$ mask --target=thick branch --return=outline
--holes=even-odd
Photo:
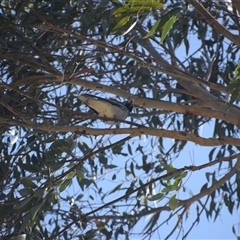
[[[219,188],[227,181],[239,170],[240,166],[240,158],[238,158],[236,163],[234,167],[223,177],[219,180],[214,182],[211,187],[208,188],[204,190],[192,197],[186,200],[179,201],[179,205],[177,206],[182,206],[189,207],[192,203],[197,201],[203,197],[209,195],[211,195],[215,190]]]
[[[193,135],[186,132],[176,131],[170,131],[162,129],[149,128],[145,127],[141,128],[128,128],[106,129],[94,129],[86,127],[80,126],[61,126],[46,124],[40,124],[32,122],[32,124],[27,124],[23,122],[1,118],[0,117],[0,122],[8,125],[12,125],[25,127],[37,129],[45,131],[60,132],[64,133],[69,132],[73,132],[84,135],[98,136],[101,135],[111,135],[130,134],[135,136],[144,135],[148,135],[173,139],[176,139],[184,141],[189,141],[193,142],[202,146],[217,146],[228,145],[240,146],[240,139],[235,138],[231,137],[209,138],[205,138]]]
[[[167,63],[166,61],[162,59],[161,55],[151,43],[149,39],[141,39],[143,40],[139,41],[143,48],[145,48],[151,55],[153,59],[165,69],[161,71],[166,73],[171,76],[176,78],[179,83],[186,89],[190,92],[192,92],[196,94],[196,98],[200,99],[204,99],[211,100],[211,102],[209,101],[210,108],[224,112],[227,108],[227,104],[221,101],[216,97],[212,95],[209,91],[202,87],[201,86],[201,85],[205,85],[211,87],[209,88],[214,89],[221,92],[228,92],[224,86],[218,85],[215,84],[214,86],[208,85],[211,83],[204,80],[201,80],[188,74],[183,72]],[[236,116],[240,116],[240,110],[235,107],[232,107],[228,109],[230,113]]]
[[[200,116],[204,117],[220,119],[233,124],[240,128],[240,119],[236,116],[232,115],[228,110],[228,105],[220,100],[196,100],[196,102],[193,102],[191,106],[178,103],[178,104],[170,102],[145,98],[137,97],[138,96],[133,96],[129,93],[119,88],[113,88],[113,87],[94,82],[92,82],[80,79],[72,79],[69,83],[85,87],[86,88],[114,94],[122,97],[128,99],[134,100],[134,104],[141,107],[146,108],[151,108],[160,109],[171,112],[175,112],[184,114]],[[225,112],[221,111],[216,111],[209,109],[212,105],[212,101],[215,101],[217,105],[221,104],[225,104]],[[17,90],[15,91],[33,100],[35,99]],[[11,89],[12,88],[7,86],[9,85],[3,84],[0,87],[1,88],[7,88]],[[46,102],[36,99],[36,101],[40,102],[45,104]],[[52,106],[58,107],[50,103],[46,103]],[[67,111],[66,109],[59,108],[59,109]]]
[[[144,57],[149,57],[138,51],[134,49],[114,45],[97,40],[93,39],[77,34],[73,33],[69,30],[63,29],[47,23],[46,30],[51,31],[58,33],[64,34],[64,35],[68,34],[72,35],[75,39],[89,42],[96,46],[107,49],[111,50],[111,51],[120,53],[136,61],[140,66],[152,69],[152,70],[165,73],[173,77],[176,77],[181,84],[187,89],[192,92],[198,93],[198,98],[204,99],[208,99],[217,100],[217,98],[201,87],[197,84],[201,84],[212,87],[212,83],[203,80],[192,76],[172,66],[165,61],[163,61],[159,54],[155,51],[151,53],[147,46],[142,46],[147,49],[148,49],[151,54],[151,59],[158,64],[160,66],[154,66],[151,64],[143,60]],[[222,111],[227,108],[224,103],[216,104],[213,101],[212,108]],[[218,91],[229,92],[224,86],[214,84],[216,85],[211,89],[218,89]],[[238,109],[232,107],[228,110],[233,114],[239,117],[240,113]],[[65,76],[61,75],[56,76],[57,79],[62,82]],[[162,68],[158,67],[163,66]]]
[[[181,104],[177,104],[169,102],[144,98],[133,96],[129,93],[119,88],[113,88],[113,87],[94,82],[90,82],[85,80],[79,79],[74,79],[69,82],[72,84],[79,85],[89,89],[99,90],[117,95],[127,99],[131,99],[134,100],[134,104],[140,106],[144,108],[152,108],[159,109],[186,114],[199,115],[204,117],[215,118],[223,120],[231,123],[235,125],[240,128],[240,121],[238,117],[233,115],[229,112],[227,112],[228,105],[224,103],[219,100],[215,100],[209,99],[209,101],[201,101],[200,105],[204,105],[210,108],[213,103],[211,102],[215,101],[215,105],[218,106],[224,107],[225,112],[217,111],[210,109],[203,108],[199,109],[199,107],[190,106],[186,106]],[[240,116],[240,110],[239,113]]]

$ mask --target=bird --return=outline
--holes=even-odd
[[[112,118],[121,120],[125,120],[126,118],[132,110],[133,108],[133,103],[132,99],[131,101],[120,102],[116,100],[112,99],[107,99],[96,96],[89,94],[83,94],[78,97],[83,103],[84,103],[97,115],[101,117]],[[116,122],[108,121],[106,122],[109,124],[116,124]]]

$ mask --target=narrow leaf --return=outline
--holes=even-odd
[[[76,174],[75,171],[73,171],[69,173],[67,177],[68,179],[72,179],[75,175]]]
[[[71,179],[67,179],[60,185],[60,189],[59,187],[60,192],[62,192],[68,187],[72,180]]]
[[[171,210],[175,210],[176,209],[178,204],[178,200],[176,198],[176,194],[175,194],[170,198],[169,202],[169,206]]]
[[[15,206],[16,209],[21,209],[22,208],[27,204],[33,199],[33,196],[30,196],[26,198]]]
[[[115,192],[121,188],[122,184],[120,184],[116,186],[109,194],[111,194]]]
[[[41,170],[42,169],[38,166],[30,164],[25,164],[20,162],[16,164],[23,170],[34,173],[39,173]]]
[[[118,22],[115,26],[112,31],[115,31],[123,26],[128,22],[130,17],[128,16],[126,16],[124,17],[118,21]]]
[[[159,43],[162,43],[167,35],[169,31],[173,25],[177,17],[175,16],[174,16],[170,18],[164,26],[162,31],[161,38],[161,42]]]
[[[153,197],[148,198],[149,201],[153,201],[160,200],[166,195],[163,193],[158,193],[158,194],[151,196]]]
[[[239,62],[234,72],[234,74],[233,78],[235,78],[239,76],[240,76],[240,64]]]
[[[33,222],[35,219],[35,218],[42,206],[42,202],[40,202],[35,205],[30,209],[31,219]]]
[[[145,39],[155,34],[158,28],[161,21],[161,19],[159,19],[152,27],[148,33],[142,38]]]
[[[33,194],[33,190],[30,188],[25,188],[20,190],[19,191],[20,195],[24,197],[28,196],[29,195]]]
[[[125,35],[129,32],[134,28],[138,21],[138,17],[135,22],[121,35],[124,36]]]
[[[37,188],[38,186],[29,179],[27,178],[23,178],[20,180],[20,184],[21,183],[26,187],[33,188]]]

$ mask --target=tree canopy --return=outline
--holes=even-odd
[[[239,61],[240,39],[240,3],[236,1],[200,1],[194,0],[182,1],[136,0],[120,1],[116,0],[54,1],[14,1],[4,0],[0,7],[0,89],[1,93],[0,106],[1,151],[0,164],[0,239],[10,239],[14,235],[25,234],[23,239],[111,239],[156,238],[161,230],[162,239],[176,238],[186,239],[194,227],[205,218],[212,222],[219,218],[222,211],[226,208],[231,214],[239,208],[240,188],[239,170],[240,166],[239,140],[240,114],[239,96],[240,88],[240,65]],[[135,106],[127,119],[116,125],[109,125],[103,121],[108,120],[97,116],[79,100],[78,96],[85,93],[121,101],[132,100]],[[199,156],[188,154],[190,145],[201,148],[206,155]],[[201,176],[196,184],[191,183],[196,180],[196,176]],[[234,228],[228,232],[237,233]]]

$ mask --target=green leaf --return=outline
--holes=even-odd
[[[16,164],[23,170],[34,173],[38,173],[42,170],[41,169],[39,166],[30,164],[26,164],[19,162]]]
[[[159,27],[159,29],[162,29],[164,26],[169,20],[171,18],[174,16],[175,16],[183,9],[178,7],[176,8],[174,8],[169,11],[161,16],[161,21]]]
[[[149,201],[153,201],[160,200],[166,195],[163,193],[158,193],[158,194],[151,196],[153,197],[148,198]]]
[[[80,181],[78,181],[79,185],[80,186],[82,190],[84,190],[90,186],[91,184],[95,184],[96,183],[92,180],[88,179],[83,179]]]
[[[166,186],[166,187],[162,189],[162,192],[169,192],[178,190],[178,186],[177,188],[175,185],[168,185],[170,186]]]
[[[161,44],[164,40],[170,29],[173,25],[174,24],[177,17],[176,16],[172,16],[167,22],[164,26],[162,31],[161,38],[161,42],[160,42]]]
[[[240,93],[240,77],[239,79],[240,75],[240,64],[239,62],[236,68],[235,67],[233,79],[230,80],[232,80],[227,87],[228,90],[232,90],[232,91],[231,97],[229,103],[229,107],[232,105],[235,100],[239,97]]]
[[[112,31],[114,32],[115,31],[123,26],[129,21],[130,17],[131,16],[126,16],[122,18],[121,18],[114,27]]]
[[[110,32],[113,32],[122,27],[128,22],[129,22],[131,16],[131,19],[134,19],[133,16],[137,16],[137,18],[128,28],[122,35],[126,34],[134,28],[138,21],[138,19],[139,15],[151,12],[154,9],[160,9],[164,7],[164,5],[158,1],[156,0],[147,1],[145,0],[144,1],[140,0],[141,1],[128,1],[125,5],[120,7],[116,10],[114,11],[113,15],[118,18],[117,23]]]
[[[138,1],[134,0],[128,0],[128,3],[131,7],[132,5],[137,6],[147,6],[153,8],[162,8],[165,6],[158,0],[136,0]]]
[[[105,154],[101,152],[100,154],[99,152],[99,162],[105,166],[106,164],[107,166],[108,159]]]
[[[84,171],[83,170],[78,168],[76,171],[76,174],[80,182],[83,178],[84,180]]]
[[[63,152],[69,154],[73,153],[72,152],[73,146],[74,148],[74,143],[73,139],[69,138],[65,138],[67,139],[59,139],[53,142],[51,146],[50,145],[50,149],[53,153],[58,154],[62,154]]]
[[[147,34],[143,37],[144,39],[149,37],[153,35],[157,32],[161,30],[160,29],[164,28],[164,27],[170,19],[178,14],[181,10],[181,8],[177,8],[179,7],[172,9],[166,13],[162,15],[160,19],[158,19],[156,23],[155,23]]]
[[[114,11],[113,14],[114,15],[117,17],[121,16],[123,12],[124,13],[128,11],[128,6],[127,5],[122,7],[121,7]]]
[[[21,209],[22,208],[27,204],[33,199],[33,196],[30,196],[26,198],[14,207],[17,209]]]
[[[64,182],[60,185],[59,190],[61,192],[63,192],[69,185],[72,181],[72,179],[68,179],[68,177],[65,181],[64,179]]]
[[[42,202],[39,202],[36,204],[32,207],[31,207],[30,211],[31,219],[32,222],[35,222],[36,215],[40,212],[39,211],[41,208],[43,204]]]
[[[231,96],[229,103],[229,107],[232,105],[239,96],[240,90],[240,86],[239,86],[235,88],[232,93]]]
[[[0,215],[0,219],[1,221],[5,219],[9,216],[10,213],[11,215],[14,210],[14,204],[10,204],[10,202],[8,206],[8,204],[3,205],[5,206],[2,205],[0,208],[1,213]]]
[[[63,166],[65,163],[65,161],[60,161],[56,163],[49,162],[49,168],[53,171],[55,172],[56,171],[63,167]]]
[[[39,188],[34,191],[34,196],[42,198],[46,192],[46,189],[44,188]]]
[[[159,27],[159,25],[161,21],[161,19],[159,19],[152,27],[148,33],[142,38],[145,39],[155,34]]]
[[[164,6],[165,5],[156,0],[152,0],[148,1],[144,0],[136,1],[128,1],[128,3],[122,7],[118,8],[113,14],[114,15],[117,17],[121,16],[121,15],[126,13],[132,15],[141,14],[139,13],[149,12],[154,9],[162,9]]]
[[[188,55],[190,46],[189,42],[187,38],[187,37],[188,36],[184,37],[184,42],[186,49],[186,55]],[[186,34],[187,36],[187,32],[186,30]]]
[[[108,164],[110,165],[103,166],[107,169],[113,169],[118,167],[119,166],[112,164]]]
[[[30,217],[30,213],[28,212],[25,216],[24,214],[23,222],[22,220],[21,226],[19,230],[19,232],[24,231],[27,227],[28,229],[30,224],[28,223],[31,221]]]
[[[182,179],[177,178],[177,180],[176,178],[173,185],[174,187],[177,191],[180,189],[182,181]]]
[[[132,155],[132,149],[129,143],[128,146],[127,144],[129,154]]]
[[[135,170],[134,164],[132,161],[130,165],[131,174],[135,177],[135,175],[134,168]]]
[[[50,192],[46,195],[48,196],[45,196],[46,202],[51,203],[56,203],[57,202],[56,195],[54,192]]]
[[[208,183],[205,183],[202,187],[200,191],[201,192],[207,189],[208,185]]]
[[[109,194],[111,194],[115,192],[121,188],[122,184],[120,184],[116,186]]]
[[[21,183],[26,187],[33,188],[37,188],[38,186],[29,179],[27,178],[23,178],[20,180],[20,184]]]
[[[171,210],[175,210],[177,208],[178,204],[178,200],[176,198],[176,194],[175,194],[172,196],[171,197],[169,201],[169,206]]]
[[[175,180],[181,180],[187,176],[188,172],[186,171],[179,171],[181,172],[177,172],[179,173],[175,176],[174,177]]]
[[[178,169],[174,168],[172,164],[167,164],[162,161],[161,160],[161,164],[168,173],[173,172],[177,170]]]
[[[69,173],[67,177],[69,179],[71,179],[75,176],[76,172],[74,171],[73,171]]]
[[[234,74],[233,78],[236,78],[240,76],[240,64],[239,62],[234,72]]]
[[[20,195],[24,197],[29,196],[27,195],[32,195],[34,193],[32,189],[30,188],[26,188],[19,190]]]

